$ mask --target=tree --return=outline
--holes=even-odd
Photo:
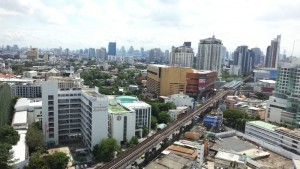
[[[46,158],[42,157],[42,154],[39,152],[35,152],[31,154],[29,161],[28,166],[25,167],[25,169],[50,169],[50,168],[47,163]]]
[[[116,140],[112,138],[106,138],[108,139],[103,139],[101,142],[94,146],[93,152],[93,155],[97,161],[102,162],[107,162],[113,159],[116,151],[118,151],[119,147]]]
[[[51,169],[66,169],[69,161],[69,158],[65,153],[61,152],[55,152],[51,155],[45,156],[47,163],[50,168]]]
[[[19,141],[20,137],[18,133],[13,127],[8,125],[3,125],[5,126],[0,127],[0,143],[6,143],[11,145],[15,145]]]
[[[13,158],[13,152],[11,150],[12,146],[10,144],[1,142],[0,145],[0,168],[3,169],[9,169],[13,168],[14,161],[12,160]]]
[[[158,122],[161,123],[165,123],[166,124],[170,122],[171,120],[171,119],[170,115],[166,112],[163,111],[159,113],[159,115]]]
[[[145,127],[144,125],[143,130],[142,136],[145,137],[148,135],[149,131],[148,127],[146,125]]]
[[[43,151],[44,147],[44,137],[42,131],[37,128],[36,124],[31,124],[28,129],[27,132],[25,139],[26,139],[26,142],[29,148],[30,152],[40,150],[38,151]]]
[[[138,138],[137,136],[133,136],[130,141],[129,143],[131,148],[132,147],[138,144],[139,143]]]
[[[250,118],[246,113],[242,112],[237,109],[228,109],[223,112],[224,121],[224,125],[238,130],[244,131],[245,127],[245,123],[250,120],[255,120],[254,118]]]
[[[155,116],[151,116],[151,129],[155,129],[158,121],[157,122],[157,118]]]
[[[55,152],[51,155],[43,155],[38,151],[33,153],[32,154],[30,158],[28,166],[25,167],[25,169],[63,169],[67,168],[68,162],[69,162],[69,158],[65,153],[61,152]]]

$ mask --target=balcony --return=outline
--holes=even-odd
[[[80,123],[82,121],[78,119],[76,120],[72,120],[74,119],[70,120],[70,123]]]
[[[70,105],[70,109],[76,109],[81,108],[81,105],[80,104],[76,104],[74,105]]]
[[[58,128],[59,130],[68,129],[70,128],[69,125],[60,125]]]
[[[69,126],[71,127],[69,128],[81,128],[81,125],[79,124],[74,124]]]
[[[70,118],[81,118],[81,115],[79,114],[73,114],[75,115],[70,115]]]

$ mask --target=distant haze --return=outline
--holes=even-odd
[[[229,51],[233,51],[238,45],[247,45],[251,48],[258,47],[265,53],[270,41],[279,34],[282,34],[281,54],[285,48],[289,57],[291,55],[294,39],[295,43],[294,55],[300,56],[300,0],[160,0],[106,0],[0,0],[0,45],[10,45],[17,44],[20,46],[30,46],[42,48],[56,48],[60,46],[64,48],[76,49],[92,47],[97,48],[103,47],[107,48],[108,41],[117,41],[117,48],[124,46],[128,49],[131,45],[136,49],[143,47],[147,49],[158,47],[164,50],[176,46],[182,45],[184,41],[191,41],[196,54],[197,52],[197,45],[200,39],[211,37],[214,33],[217,39],[221,39],[224,45]]]

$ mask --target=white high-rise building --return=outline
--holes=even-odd
[[[99,143],[103,139],[108,137],[108,100],[107,96],[98,93],[98,88],[93,89],[83,88],[81,80],[69,77],[68,78],[56,77],[51,77],[46,81],[42,83],[42,99],[43,103],[42,112],[43,131],[46,144],[51,145],[57,145],[65,141],[81,138],[86,147],[91,151],[95,145]]]
[[[184,44],[183,46],[177,47],[172,47],[172,52],[170,53],[169,60],[169,64],[170,66],[187,67],[193,67],[194,61],[194,54],[193,49],[189,46]]]
[[[223,55],[223,48],[222,41],[218,39],[215,38],[215,36],[211,37],[213,38],[209,38],[205,39],[199,41],[201,42],[198,44],[198,53],[197,60],[196,69],[203,70],[214,70],[218,72],[220,75],[221,71],[221,62]]]

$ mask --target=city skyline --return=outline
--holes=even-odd
[[[259,47],[265,55],[267,47],[275,36],[282,34],[281,51],[286,50],[287,56],[291,55],[295,41],[294,53],[295,57],[300,55],[300,48],[297,48],[300,38],[300,34],[296,34],[300,27],[300,13],[298,10],[300,6],[300,2],[293,0],[284,1],[284,0],[275,1],[267,0],[262,2],[257,0],[249,2],[244,0],[240,1],[231,0],[225,1],[209,1],[207,0],[186,2],[181,0],[173,1],[125,1],[104,1],[98,2],[91,0],[84,1],[80,0],[72,1],[65,1],[57,0],[53,1],[33,0],[4,0],[0,2],[0,33],[1,45],[8,45],[17,44],[20,46],[28,46],[43,48],[56,48],[60,46],[64,48],[77,49],[95,47],[95,48],[106,47],[107,49],[108,42],[117,42],[117,48],[133,46],[137,48],[143,47],[147,49],[160,47],[163,51],[166,49],[170,50],[172,46],[181,46],[184,41],[188,41],[192,42],[192,48],[197,49],[197,45],[201,39],[209,38],[214,34],[216,38],[220,39],[229,52],[233,52],[236,47],[242,45],[246,45],[250,48],[255,47]]]

